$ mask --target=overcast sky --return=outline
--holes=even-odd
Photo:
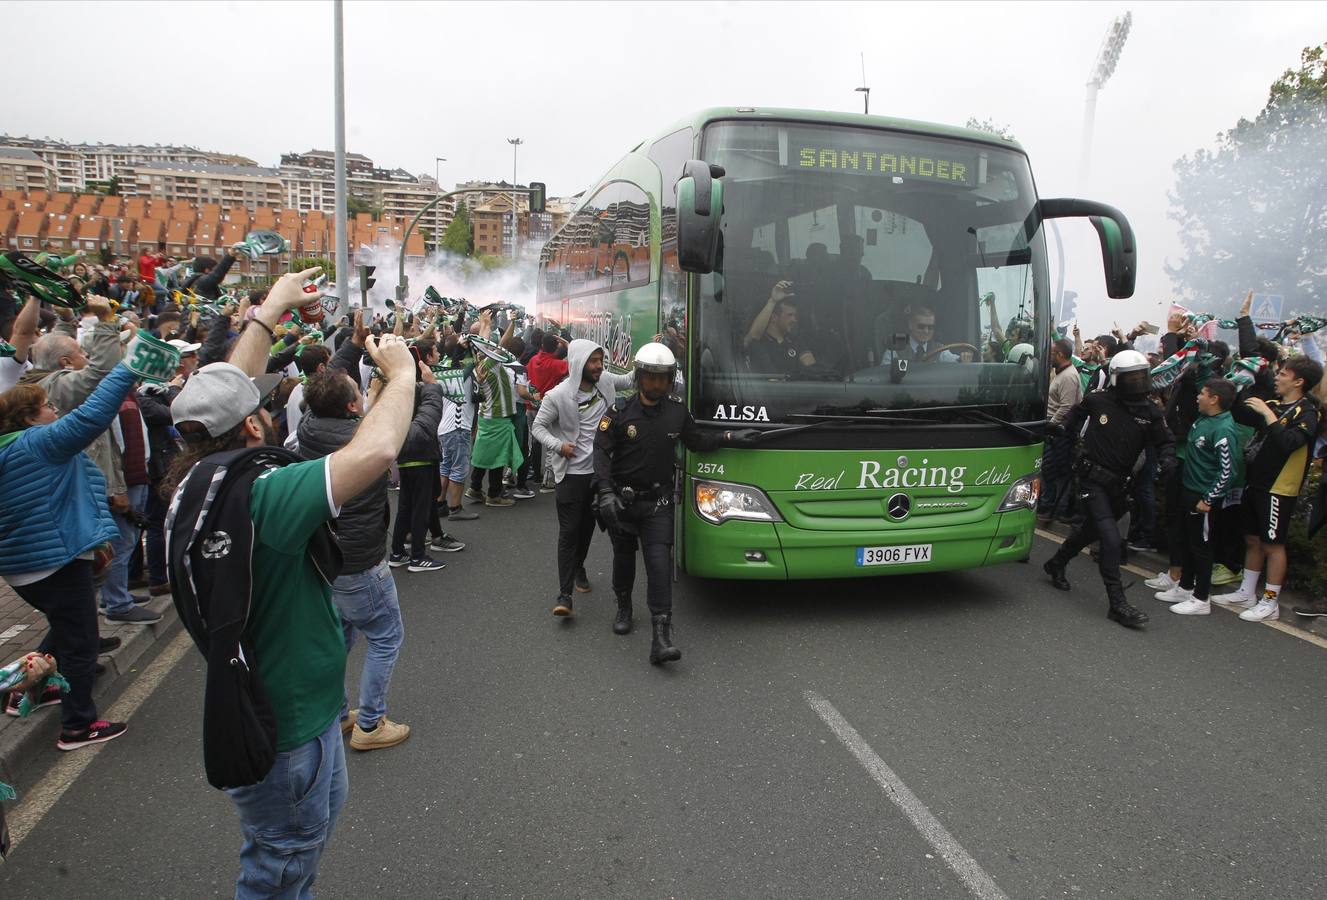
[[[1180,251],[1165,199],[1174,161],[1263,107],[1270,82],[1298,61],[1302,47],[1327,40],[1327,4],[1319,3],[919,3],[438,3],[346,2],[347,147],[385,165],[432,173],[440,155],[442,182],[512,177],[511,137],[522,137],[517,178],[545,180],[555,196],[589,187],[619,156],[681,115],[710,105],[746,105],[860,111],[861,51],[875,113],[956,125],[973,115],[1009,125],[1028,151],[1042,196],[1077,195],[1116,204],[1131,218],[1140,240],[1140,280],[1134,301],[1107,303],[1090,227],[1084,221],[1063,227],[1070,254],[1067,283],[1092,303],[1082,316],[1093,329],[1159,315],[1157,304],[1170,296],[1162,262]],[[186,143],[275,165],[282,152],[333,147],[331,2],[268,3],[7,3],[6,20],[16,34],[58,34],[58,53],[47,39],[10,42],[6,67],[12,79],[33,72],[31,89],[7,91],[0,131],[81,141]],[[1132,7],[1133,29],[1115,75],[1099,96],[1091,178],[1079,178],[1084,85],[1108,23]]]

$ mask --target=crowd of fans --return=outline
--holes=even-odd
[[[127,264],[96,265],[49,250],[31,260],[7,253],[0,286],[0,575],[51,627],[37,652],[0,671],[9,715],[60,705],[59,750],[70,750],[115,739],[127,726],[101,719],[91,694],[100,654],[118,643],[99,635],[98,612],[108,623],[143,626],[159,621],[150,599],[171,593],[200,649],[223,626],[187,611],[244,602],[238,658],[254,653],[271,696],[249,701],[274,710],[270,754],[256,779],[235,774],[235,756],[211,750],[208,778],[231,793],[246,831],[241,882],[262,893],[266,855],[291,853],[258,837],[282,830],[267,792],[312,774],[332,731],[360,751],[391,748],[408,738],[410,727],[388,718],[387,692],[404,634],[393,569],[424,575],[446,568],[433,554],[462,552],[465,523],[548,492],[559,494],[559,609],[570,614],[572,593],[590,589],[583,565],[592,532],[590,450],[613,391],[600,392],[603,349],[585,340],[570,348],[566,335],[541,331],[516,307],[425,306],[418,315],[354,313],[332,322],[309,271],[283,276],[268,290],[231,294],[223,282],[239,251],[181,262],[149,249]],[[1157,483],[1157,460],[1144,453],[1133,470],[1130,547],[1144,549],[1166,534],[1171,566],[1147,583],[1178,613],[1205,614],[1213,601],[1240,608],[1245,620],[1274,620],[1287,574],[1286,534],[1312,461],[1324,453],[1322,366],[1307,318],[1260,337],[1246,310],[1234,323],[1237,347],[1215,340],[1204,317],[1176,311],[1150,360],[1153,393],[1186,463],[1174,476]],[[1087,393],[1106,387],[1108,361],[1148,330],[1142,325],[1131,333],[1055,340],[1048,418],[1062,423]],[[231,553],[232,536],[192,530],[226,494],[228,466],[256,465],[244,503],[224,510],[254,522],[250,592],[195,577],[195,571]],[[1074,434],[1050,437],[1044,456],[1040,524],[1075,516]],[[304,864],[286,873],[307,887],[344,795],[344,763],[317,775],[328,814]],[[355,707],[336,676],[360,636],[368,646]],[[166,352],[173,368],[154,378],[134,363],[145,342]],[[336,523],[336,574],[324,578],[323,526]],[[204,745],[225,748],[216,724],[211,666]],[[282,571],[288,603],[266,605],[270,571]],[[913,355],[929,354],[926,316],[915,315]],[[188,485],[202,466],[216,473],[217,496]],[[773,303],[755,343],[782,328]],[[1296,608],[1303,615],[1327,615],[1327,598]],[[1005,353],[1029,335],[1000,333]],[[1210,585],[1237,584],[1234,592],[1211,598]],[[398,491],[397,515],[390,514],[389,491]]]
[[[186,472],[210,451],[224,450],[234,427],[218,435],[207,423],[213,410],[252,384],[262,400],[261,441],[313,462],[349,447],[393,376],[371,350],[379,336],[408,347],[409,417],[393,465],[383,467],[337,509],[340,572],[329,584],[342,659],[359,636],[369,645],[356,706],[338,692],[340,729],[355,750],[384,749],[407,739],[409,726],[388,719],[386,693],[404,634],[393,572],[436,573],[445,567],[433,554],[462,552],[467,544],[446,530],[537,496],[534,488],[551,493],[554,471],[542,447],[531,453],[530,423],[542,394],[567,376],[566,338],[537,329],[517,306],[426,308],[419,313],[355,314],[332,322],[308,290],[312,273],[284,276],[271,289],[232,293],[222,282],[239,251],[181,262],[147,249],[133,262],[97,265],[50,250],[31,259],[10,253],[0,272],[0,517],[0,577],[49,620],[49,630],[39,650],[4,670],[5,712],[18,716],[46,706],[61,706],[60,750],[114,740],[127,726],[102,719],[91,696],[98,654],[115,648],[120,639],[99,637],[98,614],[111,624],[145,626],[161,620],[150,601],[173,592],[168,540],[171,497]],[[168,346],[179,361],[163,379],[146,379],[127,365],[141,334]],[[237,354],[251,351],[261,337],[260,374],[232,372]],[[217,394],[200,412],[183,412],[191,392]],[[400,492],[394,523],[387,492]]]
[[[1238,610],[1245,621],[1276,620],[1280,613],[1279,596],[1288,576],[1287,542],[1298,513],[1306,513],[1310,538],[1321,525],[1327,501],[1327,482],[1311,485],[1312,463],[1327,454],[1327,385],[1323,381],[1323,354],[1313,334],[1327,323],[1309,315],[1259,328],[1250,317],[1251,292],[1236,320],[1226,321],[1174,307],[1156,349],[1148,353],[1153,401],[1164,413],[1180,465],[1170,476],[1161,479],[1154,447],[1138,457],[1130,482],[1128,545],[1134,551],[1155,551],[1163,544],[1171,566],[1145,582],[1176,614],[1207,615],[1213,602]],[[1127,334],[1119,330],[1084,341],[1077,328],[1052,344],[1053,374],[1047,413],[1052,422],[1063,423],[1086,394],[1106,388],[1110,361],[1156,327],[1142,323]],[[1049,438],[1043,459],[1043,487],[1037,521],[1044,528],[1056,519],[1073,524],[1083,515],[1075,503],[1074,447],[1079,433]],[[1327,598],[1318,598],[1293,609],[1301,617],[1327,616]],[[1236,346],[1215,338],[1217,325],[1237,332]],[[1210,586],[1239,585],[1232,592],[1211,596]],[[1300,494],[1317,494],[1313,503],[1301,506]]]

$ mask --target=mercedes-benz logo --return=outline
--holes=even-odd
[[[898,493],[889,498],[887,504],[887,513],[890,518],[896,520],[900,520],[908,516],[911,506],[910,499],[906,494]]]

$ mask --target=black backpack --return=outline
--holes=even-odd
[[[300,457],[280,447],[266,446],[215,453],[196,464],[173,499],[166,523],[169,577],[174,603],[183,624],[207,662],[203,728],[204,764],[209,783],[220,790],[261,783],[275,762],[277,735],[275,714],[261,680],[251,642],[244,637],[252,599],[252,556],[254,528],[249,512],[249,492],[254,481],[267,470],[300,461]],[[338,574],[342,557],[330,528],[324,525],[309,544],[309,552],[328,583]]]

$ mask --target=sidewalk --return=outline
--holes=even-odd
[[[109,705],[130,680],[129,676],[137,672],[140,659],[160,641],[173,637],[181,626],[169,595],[153,599],[147,608],[163,613],[162,621],[152,626],[112,625],[99,616],[101,637],[120,637],[122,645],[111,653],[101,655],[98,660],[107,670],[95,681],[94,698],[102,711]],[[54,744],[58,735],[60,718],[58,707],[51,707],[33,712],[26,720],[0,714],[0,781],[15,786],[21,797],[23,790],[23,773],[30,763],[44,753],[57,754]],[[0,581],[0,662],[7,662],[37,648],[47,630],[45,617],[18,597],[8,585]]]
[[[1311,633],[1322,638],[1327,638],[1327,617],[1303,617],[1293,613],[1293,607],[1308,602],[1311,598],[1295,591],[1283,590],[1280,596],[1280,623]],[[1169,558],[1164,554],[1127,550],[1127,563],[1147,572],[1146,578],[1169,568]],[[1042,529],[1061,538],[1067,537],[1071,527],[1057,520],[1047,529]],[[1226,593],[1237,588],[1237,585],[1213,586],[1213,594]],[[1129,584],[1127,575],[1124,584]]]

